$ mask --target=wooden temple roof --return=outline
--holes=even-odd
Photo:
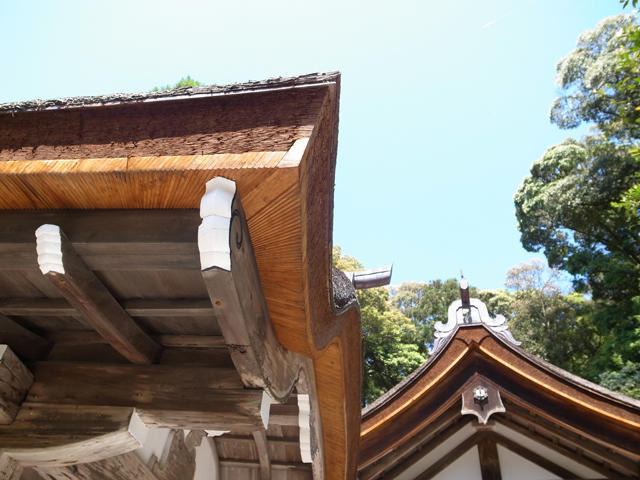
[[[34,376],[17,416],[31,410],[83,406],[89,418],[97,407],[135,408],[147,427],[225,430],[228,436],[215,437],[225,478],[255,478],[264,464],[258,453],[270,450],[274,478],[354,478],[357,466],[361,364],[359,312],[356,307],[338,308],[334,303],[331,263],[334,176],[336,160],[340,75],[335,72],[225,86],[189,87],[163,92],[0,104],[0,343],[7,344]],[[305,387],[290,385],[271,407],[274,418],[266,431],[267,447],[258,448],[254,432],[260,426],[260,393],[246,387],[251,381],[264,387],[276,401],[279,370],[258,380],[238,366],[240,356],[231,348],[225,328],[233,330],[234,322],[226,319],[227,296],[219,301],[215,294],[229,286],[214,272],[204,273],[198,230],[206,215],[200,210],[207,182],[217,177],[230,180],[236,193],[230,222],[237,216],[247,225],[229,233],[232,263],[247,256],[246,269],[231,278],[238,293],[237,309],[259,309],[263,297],[267,309],[255,315],[278,335],[274,344],[266,331],[257,333],[268,352],[257,351],[257,358],[294,358],[303,366]],[[287,456],[296,434],[297,405],[290,404],[303,393],[313,395],[322,444],[324,473],[312,472],[310,464],[298,466],[300,454]],[[62,245],[66,272],[45,274],[36,249],[36,230],[43,225],[56,225],[53,244]],[[0,428],[0,452],[10,447],[2,443],[2,434],[16,428],[16,421]],[[210,396],[213,387],[222,400],[218,412]],[[86,321],[89,316],[93,322],[114,322],[105,328]],[[209,424],[193,412],[210,414]],[[258,271],[258,279],[251,279],[252,264]],[[242,232],[251,238],[246,251]],[[101,385],[91,383],[102,374]]]
[[[482,323],[460,324],[433,357],[391,391],[363,410],[358,479],[365,480],[397,478],[401,479],[454,478],[456,470],[445,470],[457,461],[478,464],[478,478],[518,478],[640,478],[640,402],[578,378],[528,353],[497,335]],[[500,405],[485,404],[490,417],[485,425],[473,415],[464,399],[481,384]],[[526,477],[524,463],[545,474],[541,476]],[[472,402],[472,409],[482,410],[481,402]],[[523,470],[514,472],[514,465],[520,465]],[[476,448],[477,454],[469,453]]]

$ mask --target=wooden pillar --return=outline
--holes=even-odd
[[[500,464],[496,442],[492,438],[484,436],[478,443],[478,452],[480,463],[482,478],[482,480],[502,480]]]

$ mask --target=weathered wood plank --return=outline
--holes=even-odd
[[[274,399],[280,402],[286,401],[298,379],[300,364],[297,354],[283,348],[278,339],[272,324],[263,291],[244,211],[234,182],[221,177],[217,177],[207,182],[207,191],[202,200],[200,213],[203,220],[199,229],[198,238],[202,268],[202,275],[218,319],[219,325],[237,368],[245,385],[250,388],[265,388]]]
[[[238,468],[261,469],[260,461],[242,460],[220,459],[220,466],[228,468]],[[274,470],[303,470],[310,471],[312,468],[310,464],[289,462],[271,462],[271,468]]]
[[[47,361],[63,361],[84,362],[115,363],[127,364],[131,363],[109,344],[101,342],[56,342],[47,358]],[[225,344],[224,348],[214,347],[165,347],[159,362],[160,365],[179,365],[184,366],[188,365],[206,367],[235,367]]]
[[[206,316],[211,317],[216,316],[209,298],[203,299],[126,299],[119,302],[123,309],[132,317],[142,317],[146,316],[161,317],[173,317],[188,316],[193,317]],[[65,298],[52,299],[48,298],[0,298],[0,313],[7,315],[25,316],[29,315],[48,316],[75,316],[79,314]]]
[[[220,436],[215,437],[215,441],[224,443],[227,442],[233,443],[240,442],[249,442],[253,443],[255,441],[253,436],[247,435],[239,435],[225,434]],[[299,447],[300,443],[299,438],[295,437],[284,437],[266,436],[269,443],[285,446]]]
[[[112,346],[133,363],[146,364],[158,362],[162,348],[145,333],[138,326],[87,266],[76,252],[64,233],[58,226],[44,224],[35,232],[38,246],[38,262],[42,271],[60,291],[69,302],[95,330],[103,336]]]
[[[18,324],[14,321],[4,315],[0,314],[0,344],[7,344],[20,357],[26,360],[40,360],[45,358],[51,349],[52,343]]]
[[[20,406],[32,384],[34,378],[32,374],[16,356],[7,345],[0,345],[0,424],[9,424],[13,422],[18,412]]]
[[[23,466],[60,466],[99,460],[128,452],[141,447],[146,439],[147,429],[131,407],[116,407],[69,405],[48,405],[24,403],[13,424],[0,426],[0,450],[16,460]]]
[[[482,480],[502,480],[500,461],[498,455],[497,446],[495,440],[488,436],[486,436],[478,442],[478,453],[481,471]]]
[[[155,427],[225,430],[236,429],[250,431],[265,427],[262,416],[263,400],[263,390],[244,388],[235,368],[215,368],[165,365],[79,364],[47,361],[29,364],[35,376],[35,380],[28,394],[29,401],[50,404],[73,405],[103,405],[136,407],[139,414],[146,424]]]
[[[35,379],[26,399],[31,402],[91,405],[96,403],[118,406],[140,406],[153,404],[160,408],[172,408],[209,403],[210,399],[189,398],[193,396],[210,396],[217,390],[245,390],[234,368],[212,368],[159,365],[148,366],[142,365],[80,364],[48,361],[30,363]]]
[[[204,348],[217,348],[227,350],[227,347],[222,336],[212,335],[176,335],[150,334],[150,336],[161,345],[165,347]],[[53,331],[46,334],[47,339],[56,343],[89,343],[93,344],[100,343],[108,343],[103,337],[96,332],[70,331]]]

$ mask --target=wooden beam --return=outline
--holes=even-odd
[[[359,476],[360,480],[368,480],[373,478],[397,464],[417,450],[422,451],[427,443],[440,435],[444,430],[453,425],[459,424],[459,429],[471,421],[471,417],[461,417],[460,410],[460,404],[456,403],[425,428],[399,447],[393,450],[376,462],[367,466],[359,472]]]
[[[451,423],[447,422],[447,427],[435,430],[427,429],[427,433],[420,435],[424,442],[414,444],[412,450],[403,450],[404,456],[397,456],[394,463],[385,463],[383,467],[374,470],[378,473],[383,473],[379,478],[395,478],[420,460],[428,453],[440,445],[462,429],[466,425],[471,422],[472,417],[463,417],[456,421]],[[371,472],[362,478],[372,478]],[[430,439],[427,441],[423,440]]]
[[[14,321],[4,315],[0,314],[0,344],[7,344],[20,357],[25,360],[40,360],[45,358],[51,349],[52,343],[18,324]]]
[[[178,317],[182,316],[197,317],[204,316],[211,317],[216,315],[209,298],[202,299],[127,299],[118,301],[122,308],[132,317],[143,317],[147,316],[160,317]],[[0,303],[0,313],[13,316],[76,316],[80,315],[70,303],[64,298],[53,299],[47,298],[1,298]]]
[[[251,443],[255,442],[253,436],[245,435],[237,435],[226,434],[215,437],[215,442],[228,443],[244,442]],[[300,443],[299,438],[295,437],[282,437],[268,436],[267,441],[272,444],[286,446],[299,447]]]
[[[7,425],[12,423],[16,417],[20,406],[33,382],[34,378],[32,374],[16,356],[7,345],[0,345],[0,424]]]
[[[261,430],[252,432],[256,447],[260,464],[260,480],[271,480],[271,462],[266,434],[266,430]]]
[[[477,433],[465,440],[448,453],[442,457],[421,474],[414,479],[416,480],[427,480],[434,477],[450,465],[485,438],[486,433],[482,432],[483,433]]]
[[[629,474],[640,476],[640,463],[623,455],[622,451],[609,444],[601,445],[592,440],[585,438],[570,430],[559,426],[539,415],[533,415],[524,408],[513,403],[510,403],[507,417],[516,423],[520,423],[524,425],[532,425],[535,432],[551,439],[561,439],[561,443],[571,447],[575,452],[579,449],[589,453],[593,457],[604,463],[605,462],[615,465],[617,465]],[[609,452],[609,447],[613,450]]]
[[[528,460],[542,468],[563,479],[578,479],[584,478],[562,467],[542,456],[505,437],[494,432],[488,432],[488,438],[492,441],[506,448],[516,454]]]
[[[525,427],[515,422],[508,419],[509,412],[506,413],[507,417],[502,417],[497,414],[495,418],[499,423],[563,455],[578,463],[583,465],[601,474],[607,478],[637,478],[637,473],[633,473],[630,477],[627,469],[618,464],[601,463],[578,453],[580,449],[576,451],[568,447],[537,434]],[[627,473],[623,474],[606,467],[605,465],[614,465],[620,470]]]
[[[196,233],[200,219],[196,210],[108,210],[24,211],[4,211],[0,221],[0,270],[11,270],[38,269],[37,259],[32,247],[33,239],[32,232],[43,224],[57,224],[67,233],[74,247],[89,268],[93,270],[131,270],[148,269],[152,270],[199,269]]]
[[[221,177],[216,177],[207,183],[206,192],[202,199],[200,213],[203,220],[198,232],[198,243],[200,251],[202,274],[222,332],[236,366],[245,385],[250,388],[264,388],[275,401],[282,402],[286,401],[298,379],[300,368],[298,355],[282,347],[274,330],[264,296],[245,215],[234,182]]]
[[[214,368],[170,365],[86,364],[47,361],[30,364],[36,378],[28,394],[28,401],[44,404],[69,405],[103,405],[135,407],[141,419],[150,427],[251,431],[265,428],[266,420],[262,418],[265,401],[263,391],[259,389],[245,389],[234,368]]]
[[[107,343],[101,342],[96,343],[88,342],[56,342],[46,361],[59,361],[108,363],[129,364],[130,362]],[[175,347],[171,346],[164,348],[159,364],[164,365],[209,367],[224,368],[235,368],[225,344],[224,348],[199,346],[195,347]]]
[[[235,468],[239,468],[260,469],[261,465],[259,461],[247,460],[219,459],[220,467]],[[272,461],[270,467],[274,470],[302,470],[311,471],[312,469],[311,465],[303,463]]]
[[[147,428],[132,407],[118,407],[67,405],[48,405],[24,403],[12,425],[0,426],[0,450],[23,466],[62,466],[99,460],[128,452],[141,447],[146,440]]]
[[[143,364],[155,363],[159,360],[162,348],[145,333],[141,329],[125,311],[79,256],[59,226],[44,224],[36,232],[39,266],[44,275],[54,284],[68,301],[82,316],[87,323],[99,333],[117,350],[132,363]]]
[[[151,338],[164,347],[201,348],[218,348],[227,350],[227,347],[222,336],[214,335],[179,335],[149,334]],[[57,343],[87,343],[94,344],[98,343],[109,344],[101,335],[96,332],[90,331],[53,331],[46,333],[46,337],[49,341]]]
[[[489,436],[486,436],[478,442],[478,453],[480,464],[482,480],[502,480],[500,464],[497,447],[495,440]]]

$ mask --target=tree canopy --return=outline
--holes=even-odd
[[[565,93],[551,104],[550,120],[561,128],[572,129],[584,122],[592,125],[591,133],[580,140],[569,139],[560,144],[549,147],[541,159],[534,162],[514,198],[522,245],[529,251],[543,251],[551,267],[566,271],[571,275],[577,292],[590,298],[588,313],[579,295],[567,299],[573,304],[566,317],[582,329],[580,318],[590,318],[587,339],[593,347],[588,365],[569,364],[565,368],[592,379],[616,378],[616,372],[640,362],[640,350],[637,340],[640,305],[640,218],[636,208],[619,208],[620,199],[637,188],[639,165],[634,157],[635,143],[640,137],[637,107],[640,103],[637,52],[636,15],[619,15],[601,20],[595,29],[586,31],[579,37],[577,47],[557,64],[557,82]],[[578,313],[572,320],[570,311]]]
[[[158,87],[157,86],[150,90],[150,92],[154,92],[167,90],[185,87],[190,86],[192,87],[197,86],[203,86],[204,84],[192,78],[188,75],[187,77],[182,77],[179,81],[172,85],[166,85]]]
[[[619,88],[630,79],[630,69],[621,66],[620,55],[622,51],[633,48],[633,41],[625,32],[636,25],[636,17],[632,14],[622,14],[606,18],[599,22],[595,29],[585,31],[579,36],[576,48],[558,62],[556,82],[565,93],[553,102],[550,113],[551,122],[563,129],[575,128],[584,122],[597,125],[598,129],[608,137],[624,142],[628,142],[640,134],[640,130],[635,121],[638,117],[635,107],[640,99],[640,90]]]

